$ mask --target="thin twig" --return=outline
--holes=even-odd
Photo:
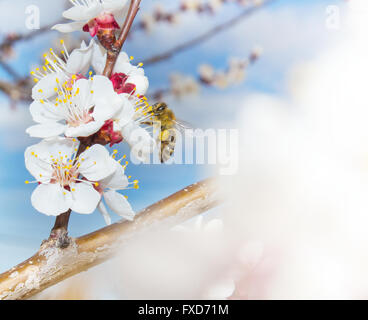
[[[51,231],[50,234],[49,239],[46,241],[54,241],[57,248],[63,248],[61,249],[67,248],[70,244],[70,239],[68,236],[68,229],[69,221],[71,213],[71,209],[68,210],[68,211],[56,217],[55,220],[54,226]]]
[[[140,6],[141,0],[131,0],[131,1],[128,13],[120,34],[118,38],[111,49],[107,51],[107,58],[106,65],[104,70],[103,75],[110,77],[120,52],[126,40],[135,18],[139,10]]]
[[[189,186],[165,199],[154,204],[140,212],[133,221],[119,222],[99,230],[76,239],[72,239],[72,243],[67,249],[60,249],[46,242],[35,255],[17,266],[0,275],[0,300],[13,299],[23,299],[28,298],[65,279],[88,269],[110,258],[119,247],[136,234],[156,226],[171,226],[191,218],[212,208],[221,202],[216,183],[212,178]]]
[[[9,48],[18,42],[23,41],[28,41],[46,32],[52,31],[51,28],[54,25],[62,22],[62,20],[58,21],[49,25],[46,25],[42,27],[41,28],[28,33],[20,34],[14,34],[16,35],[6,37],[4,41],[0,43],[0,53],[2,54]]]
[[[170,58],[184,50],[188,49],[205,41],[218,34],[218,30],[222,31],[231,27],[244,18],[252,14],[259,7],[253,7],[250,9],[246,10],[239,16],[234,18],[234,19],[216,27],[205,34],[197,38],[195,38],[175,47],[167,52],[144,60],[144,64],[148,66],[166,59]],[[16,91],[20,91],[21,90],[11,83],[5,82],[3,81],[0,87],[0,91],[2,91],[9,96],[9,89],[10,87]],[[25,95],[21,95],[19,99],[15,100],[17,101],[31,102],[30,96]],[[277,0],[269,0],[264,3],[264,5],[275,1]],[[25,88],[21,91],[30,91],[30,88]],[[169,91],[167,89],[163,89],[163,93],[167,93]],[[106,70],[106,74],[110,72],[110,70]],[[111,66],[108,68],[111,69]]]
[[[149,58],[145,59],[142,61],[145,66],[151,65],[173,57],[175,55],[205,42],[222,32],[234,26],[240,22],[245,18],[251,15],[256,12],[260,9],[276,1],[277,0],[267,0],[261,5],[256,5],[243,11],[240,14],[226,22],[216,26],[208,31],[199,36],[181,44],[167,51]]]
[[[41,28],[28,33],[22,34],[16,34],[8,36],[0,43],[0,67],[4,69],[13,79],[17,81],[21,79],[21,76],[15,71],[13,67],[8,64],[5,60],[6,52],[12,48],[12,46],[21,41],[28,41],[46,32],[51,31],[51,27],[55,24],[52,24],[41,27]],[[58,22],[54,23],[57,24]]]
[[[18,101],[27,101],[27,102],[31,101],[31,89],[26,84],[26,79],[22,79],[22,80],[15,84],[10,82],[0,80],[0,91],[1,91],[7,95],[13,100]]]
[[[4,69],[8,74],[9,75],[13,78],[13,80],[17,81],[21,78],[19,74],[15,71],[13,67],[12,67],[7,63],[0,58],[0,67]]]

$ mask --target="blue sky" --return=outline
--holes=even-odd
[[[151,89],[167,87],[169,73],[174,71],[195,75],[200,63],[209,63],[218,68],[225,68],[228,57],[247,57],[251,49],[257,44],[264,48],[264,54],[258,62],[250,68],[245,82],[241,85],[221,91],[209,88],[203,88],[198,96],[184,98],[179,101],[170,97],[166,100],[180,117],[198,127],[234,127],[237,113],[243,98],[255,92],[266,92],[281,96],[285,93],[288,74],[290,68],[319,54],[327,44],[338,39],[338,34],[327,30],[324,26],[326,17],[326,6],[335,4],[344,7],[343,1],[335,0],[309,0],[303,1],[279,0],[269,7],[258,12],[235,27],[196,47],[177,55],[171,59],[145,69],[150,79]],[[0,120],[0,203],[2,209],[0,215],[0,272],[23,260],[36,251],[42,240],[47,237],[55,219],[37,213],[30,204],[30,196],[34,187],[23,184],[30,176],[24,167],[23,153],[26,146],[37,141],[29,139],[24,132],[24,128],[31,123],[26,106],[19,105],[17,111],[11,111],[7,99],[1,95],[0,104],[2,116]],[[128,166],[127,173],[140,181],[141,189],[127,192],[133,207],[138,210],[188,185],[213,174],[214,168],[210,166],[180,165],[161,166],[157,165],[152,166],[132,164]],[[160,52],[196,35],[199,29],[203,32],[215,25],[238,14],[239,8],[233,4],[228,4],[217,15],[200,17],[190,13],[184,15],[179,23],[173,27],[163,24],[148,36],[139,31],[126,46],[125,50],[139,60]],[[0,34],[13,31],[26,31],[24,27],[24,10],[27,5],[36,4],[41,7],[41,24],[47,24],[59,18],[62,8],[62,1],[54,1],[51,9],[47,0],[24,0],[18,1],[3,0],[0,4]],[[52,32],[28,42],[16,46],[17,56],[11,63],[20,74],[27,74],[33,65],[36,65],[44,51],[49,48],[52,41],[58,34]],[[70,223],[70,232],[72,236],[78,236],[104,226],[104,221],[98,213],[87,216],[73,214]],[[176,7],[179,1],[144,1],[142,3],[142,13],[157,2],[165,3],[169,7]],[[9,79],[4,72],[0,71],[0,79]],[[120,152],[127,152],[126,147],[121,147]],[[7,10],[11,11],[15,17],[8,14]],[[113,216],[115,222],[117,217]]]

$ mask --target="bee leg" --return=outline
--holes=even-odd
[[[165,163],[171,156],[170,152],[170,148],[169,144],[165,141],[161,141],[161,153],[160,155],[161,163]]]
[[[146,125],[153,126],[153,122],[149,121],[147,121],[139,123],[142,125]]]

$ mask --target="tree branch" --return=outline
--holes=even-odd
[[[127,17],[121,30],[120,36],[114,43],[112,48],[107,48],[107,59],[105,68],[103,73],[106,77],[110,77],[122,47],[126,40],[135,18],[139,10],[141,0],[131,0],[131,1]]]
[[[44,243],[36,254],[19,265],[0,275],[0,300],[13,299],[23,299],[28,298],[45,289],[65,279],[88,269],[110,258],[119,247],[136,234],[158,225],[168,227],[184,221],[208,210],[219,204],[221,200],[218,195],[216,183],[212,178],[189,186],[165,199],[160,201],[141,211],[133,221],[121,221],[79,238],[73,239],[70,246],[66,249],[60,249],[48,242]]]
[[[5,94],[11,99],[17,101],[21,101],[30,102],[31,100],[31,88],[27,85],[27,81],[28,80],[24,79],[14,84],[6,81],[0,80],[0,91],[1,91]]]
[[[154,64],[173,57],[175,55],[181,52],[189,49],[206,41],[207,41],[217,35],[221,32],[226,30],[234,26],[240,22],[245,18],[251,15],[267,5],[270,5],[277,0],[265,0],[262,5],[256,5],[243,11],[237,16],[222,24],[218,25],[206,32],[199,36],[181,44],[167,51],[162,53],[146,59],[142,61],[145,66]]]
[[[112,46],[105,44],[110,42],[110,40],[115,38],[112,30],[107,31],[107,33],[103,32],[98,35],[101,42],[107,50],[107,58],[103,76],[110,77],[122,47],[128,35],[130,29],[139,9],[141,0],[131,0],[130,7],[119,37],[113,44]],[[65,249],[65,248],[69,247],[71,241],[68,235],[68,226],[71,213],[70,208],[68,211],[56,217],[55,225],[51,231],[48,241],[55,244],[57,248]],[[92,136],[85,138],[79,138],[80,142],[77,154],[77,157],[89,147],[95,143],[94,136]]]

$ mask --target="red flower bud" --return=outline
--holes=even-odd
[[[118,94],[124,93],[131,94],[133,93],[136,87],[134,84],[126,82],[128,81],[128,77],[126,74],[122,73],[115,73],[111,76],[110,80],[112,81],[114,89]]]

